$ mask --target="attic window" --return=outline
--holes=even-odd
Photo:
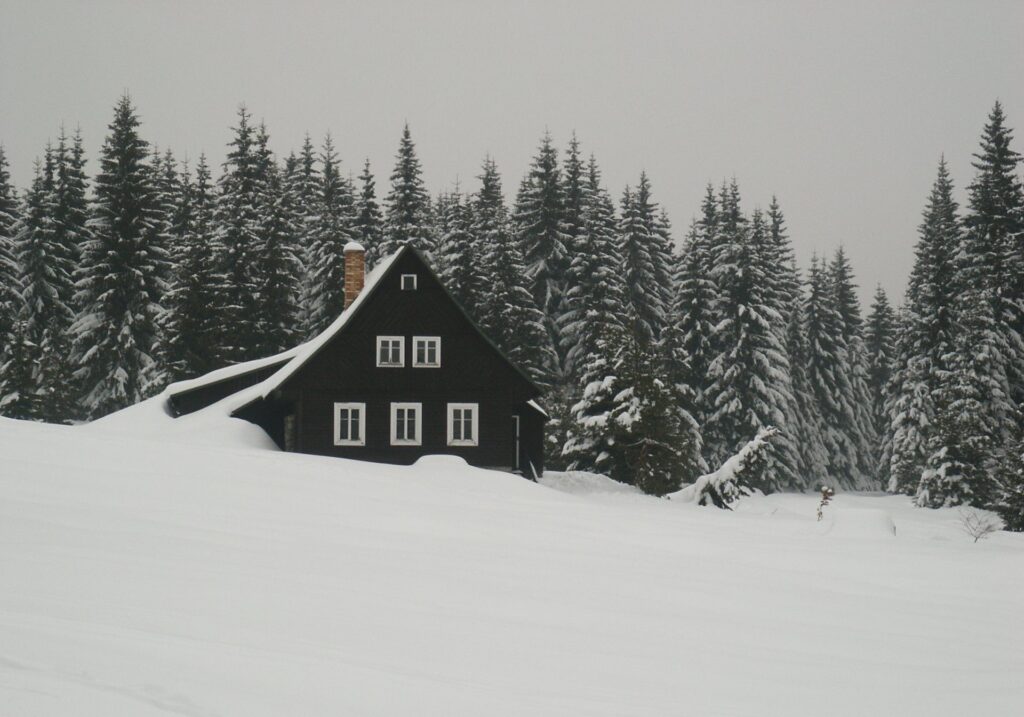
[[[417,289],[417,274],[401,274],[401,289],[404,291],[411,291]]]

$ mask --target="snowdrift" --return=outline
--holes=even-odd
[[[905,498],[841,494],[826,511],[831,531],[814,520],[816,496],[749,497],[733,513],[649,498],[583,475],[553,475],[541,486],[508,474],[471,468],[453,457],[431,457],[405,468],[274,452],[253,426],[210,410],[170,420],[157,399],[91,425],[71,428],[0,421],[0,715],[47,715],[490,715],[912,715],[1015,714],[1024,700],[1024,570],[1024,540],[1004,532],[975,545],[959,530],[955,511],[916,511]],[[883,512],[898,528],[884,538]]]

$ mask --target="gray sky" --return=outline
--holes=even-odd
[[[282,153],[298,146],[306,129],[318,140],[330,129],[347,169],[356,173],[369,156],[383,196],[403,121],[409,120],[432,192],[459,178],[472,190],[485,152],[496,157],[510,199],[546,127],[561,147],[575,128],[586,152],[595,152],[614,197],[645,168],[681,236],[699,205],[705,183],[736,175],[748,210],[779,195],[801,262],[844,243],[867,297],[877,283],[901,297],[921,211],[940,153],[945,152],[960,192],[972,176],[970,158],[993,100],[1000,97],[1024,150],[1024,1],[965,0],[958,2],[468,2],[229,2],[0,0],[0,131],[19,187],[30,178],[32,162],[63,122],[84,132],[92,170],[114,103],[126,88],[135,97],[146,139],[193,159],[202,151],[219,164],[240,102],[268,124],[274,149]]]

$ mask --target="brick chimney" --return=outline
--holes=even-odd
[[[355,300],[364,287],[365,275],[365,248],[357,242],[351,241],[344,246],[344,289],[345,295],[344,308],[348,308]]]

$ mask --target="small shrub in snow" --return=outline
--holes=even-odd
[[[991,533],[999,531],[1002,527],[1002,523],[997,517],[971,510],[960,510],[961,526],[964,531],[973,538],[974,544],[986,537]]]
[[[825,506],[829,505],[832,497],[834,497],[834,490],[827,486],[821,486],[821,500],[817,509],[817,520],[821,521],[823,517],[823,510]]]

